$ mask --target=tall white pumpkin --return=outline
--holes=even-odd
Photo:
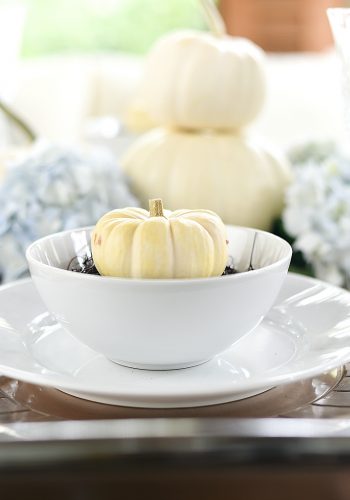
[[[276,156],[265,147],[251,139],[240,135],[217,133],[192,133],[181,131],[170,131],[159,127],[144,135],[134,143],[122,159],[122,166],[130,178],[132,189],[146,208],[149,199],[160,197],[169,209],[174,210],[184,206],[189,209],[208,209],[217,213],[225,223],[269,229],[273,220],[280,214],[283,206],[283,194],[291,176],[289,167],[285,160]]]
[[[262,50],[249,40],[226,35],[216,36],[210,33],[191,31],[178,31],[162,37],[150,52],[146,61],[141,93],[146,110],[154,122],[160,125],[181,127],[191,129],[209,128],[227,130],[236,129],[251,122],[259,112],[263,104],[265,96],[265,83],[264,58]]]

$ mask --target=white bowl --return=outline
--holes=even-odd
[[[273,303],[281,287],[288,270],[292,252],[289,243],[272,234],[247,228],[227,226],[229,242],[229,252],[238,271],[246,271],[251,263],[255,270],[232,275],[198,279],[148,280],[104,277],[68,271],[67,266],[73,257],[85,254],[90,245],[91,227],[53,234],[36,241],[28,249],[26,254],[33,280],[46,306],[70,333],[84,343],[113,361],[131,367],[147,369],[171,369],[189,367],[205,362],[227,348],[258,325]]]

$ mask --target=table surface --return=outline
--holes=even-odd
[[[245,400],[202,408],[159,410],[124,408],[88,402],[65,394],[58,390],[33,385],[0,376],[0,486],[5,498],[48,498],[56,500],[81,498],[83,484],[86,498],[103,500],[110,498],[110,488],[116,488],[123,498],[150,498],[142,495],[151,490],[153,499],[164,499],[164,491],[172,492],[168,499],[182,498],[194,500],[229,499],[228,491],[243,491],[245,499],[278,500],[282,488],[284,500],[293,500],[305,492],[309,500],[327,500],[348,498],[350,453],[350,364],[344,367],[308,380],[277,387]],[[346,496],[338,496],[339,489],[345,492]]]
[[[89,402],[65,394],[55,389],[42,387],[24,383],[4,377],[0,377],[0,424],[6,424],[20,422],[42,422],[64,420],[91,420],[121,418],[145,418],[152,417],[159,418],[168,417],[177,418],[188,417],[192,418],[209,417],[244,418],[279,417],[316,419],[333,418],[342,418],[350,416],[350,363],[345,367],[309,380],[278,387],[254,397],[244,400],[210,407],[166,410],[156,410],[118,407]]]

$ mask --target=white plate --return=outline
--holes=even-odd
[[[275,304],[263,322],[253,331],[225,352],[206,363],[196,367],[162,372],[132,369],[115,364],[82,344],[63,330],[47,312],[31,281],[27,280],[0,287],[0,372],[4,375],[37,384],[54,387],[86,399],[117,405],[144,407],[184,407],[210,405],[232,401],[265,390],[270,387],[310,377],[330,370],[350,360],[350,293],[316,280],[296,275],[289,275]]]

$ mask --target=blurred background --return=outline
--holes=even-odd
[[[161,34],[179,28],[192,28],[205,29],[206,25],[198,1],[192,0],[96,0],[1,0],[2,8],[23,9],[26,13],[26,20],[23,31],[23,42],[21,53],[23,57],[35,57],[59,52],[124,51],[130,53],[144,54]],[[325,9],[330,6],[346,6],[346,1],[336,0],[255,0],[222,0],[217,2],[230,33],[249,38],[268,51],[321,50],[330,46],[332,42],[329,28],[325,15]]]
[[[117,117],[123,122],[138,85],[144,56],[156,40],[163,34],[179,28],[208,29],[198,0],[16,0],[0,0],[0,95],[40,134],[52,139],[75,142],[96,135],[100,126],[93,118],[111,116]],[[311,137],[332,139],[341,137],[343,133],[340,87],[339,64],[334,56],[333,43],[326,15],[326,7],[346,4],[346,2],[322,0],[222,0],[218,4],[230,33],[250,38],[267,51],[268,99],[263,112],[252,127],[283,146]],[[107,136],[119,131],[105,121]],[[118,146],[124,148],[121,137]],[[2,133],[2,143],[6,142]]]

